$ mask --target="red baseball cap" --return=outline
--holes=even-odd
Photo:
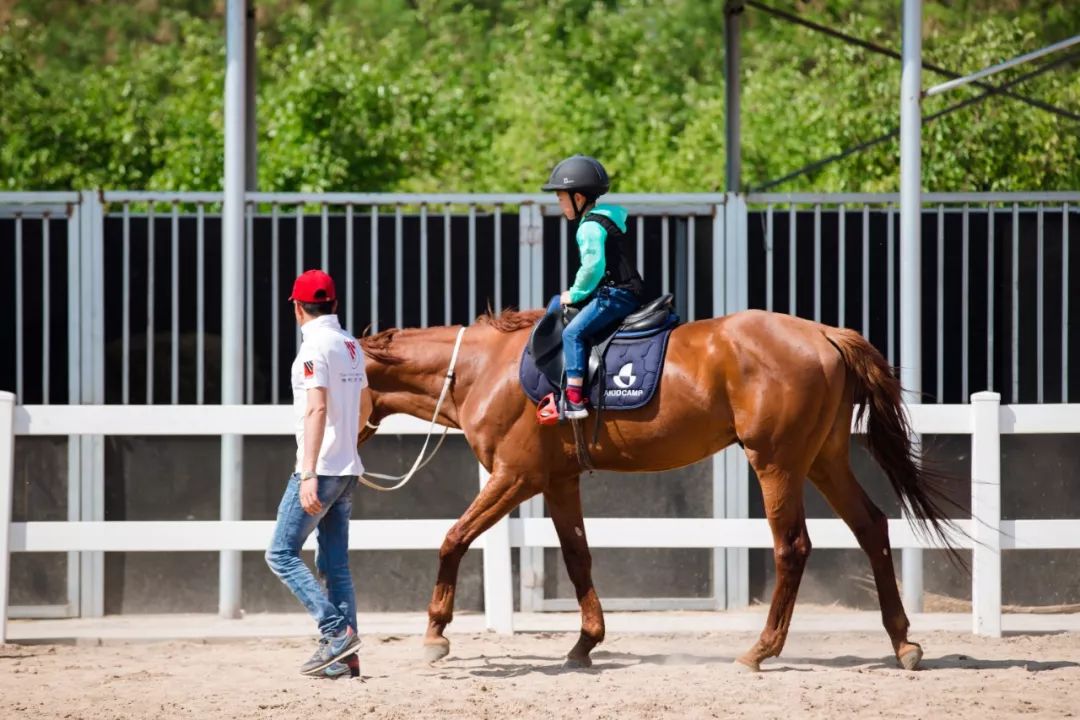
[[[312,269],[301,274],[295,281],[289,300],[307,303],[317,303],[330,302],[336,300],[336,290],[332,278],[322,270]]]

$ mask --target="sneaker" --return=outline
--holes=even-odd
[[[351,678],[360,678],[360,664],[357,654],[354,653],[340,660],[333,662],[322,671],[322,676],[329,679],[337,679],[347,674]],[[318,672],[311,677],[319,677]]]
[[[336,679],[345,675],[350,672],[350,667],[343,661],[335,661],[325,668],[323,670],[321,675],[329,679]],[[318,673],[312,676],[317,677]]]
[[[577,403],[573,402],[570,398],[565,397],[564,417],[568,419],[582,419],[588,417],[588,409],[585,402]]]
[[[323,670],[332,664],[355,652],[361,641],[352,628],[348,627],[340,635],[321,638],[317,649],[310,659],[301,666],[300,673],[305,674],[315,674]]]

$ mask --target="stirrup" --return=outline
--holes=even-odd
[[[537,408],[536,414],[537,422],[541,425],[557,425],[561,419],[557,400],[554,392],[546,395],[540,402]]]

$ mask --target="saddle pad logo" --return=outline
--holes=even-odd
[[[623,365],[617,374],[612,378],[615,385],[621,389],[625,389],[633,387],[637,381],[637,377],[633,373],[633,363],[630,362]]]
[[[662,375],[666,350],[671,331],[668,329],[650,337],[614,340],[608,348],[602,369],[598,368],[589,390],[590,400],[595,408],[603,404],[604,411],[632,410],[646,405],[657,391]],[[523,349],[519,372],[519,381],[526,395],[534,402],[539,402],[547,394],[559,390],[538,367],[527,345]]]

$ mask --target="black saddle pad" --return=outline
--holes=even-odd
[[[593,405],[601,404],[600,392],[603,388],[603,406],[615,409],[631,409],[643,406],[650,400],[659,382],[669,334],[680,321],[672,309],[672,296],[666,295],[650,303],[626,318],[612,336],[604,337],[590,350],[587,381]],[[526,394],[537,403],[543,396],[560,388],[563,381],[564,364],[562,344],[563,320],[574,315],[560,309],[544,315],[534,328],[522,356],[519,372],[520,380]],[[602,360],[604,381],[599,381]]]
[[[616,328],[611,328],[600,337],[595,339],[587,363],[587,385],[595,380],[600,364],[600,355],[614,338],[637,339],[651,336],[678,324],[679,319],[673,308],[673,295],[665,294],[643,306],[623,319]],[[562,348],[562,333],[565,325],[576,316],[580,308],[575,306],[569,306],[545,314],[533,329],[526,347],[540,371],[555,387],[563,383],[564,359]]]
[[[672,326],[644,338],[624,338],[616,336],[609,345],[604,360],[603,383],[599,382],[599,373],[590,387],[590,400],[594,407],[601,404],[601,387],[603,391],[603,408],[615,410],[628,410],[642,407],[650,401],[659,385]],[[521,357],[519,376],[524,391],[531,400],[538,403],[545,395],[559,390],[558,383],[554,383],[540,370],[527,345]],[[558,350],[561,356],[561,344]]]

